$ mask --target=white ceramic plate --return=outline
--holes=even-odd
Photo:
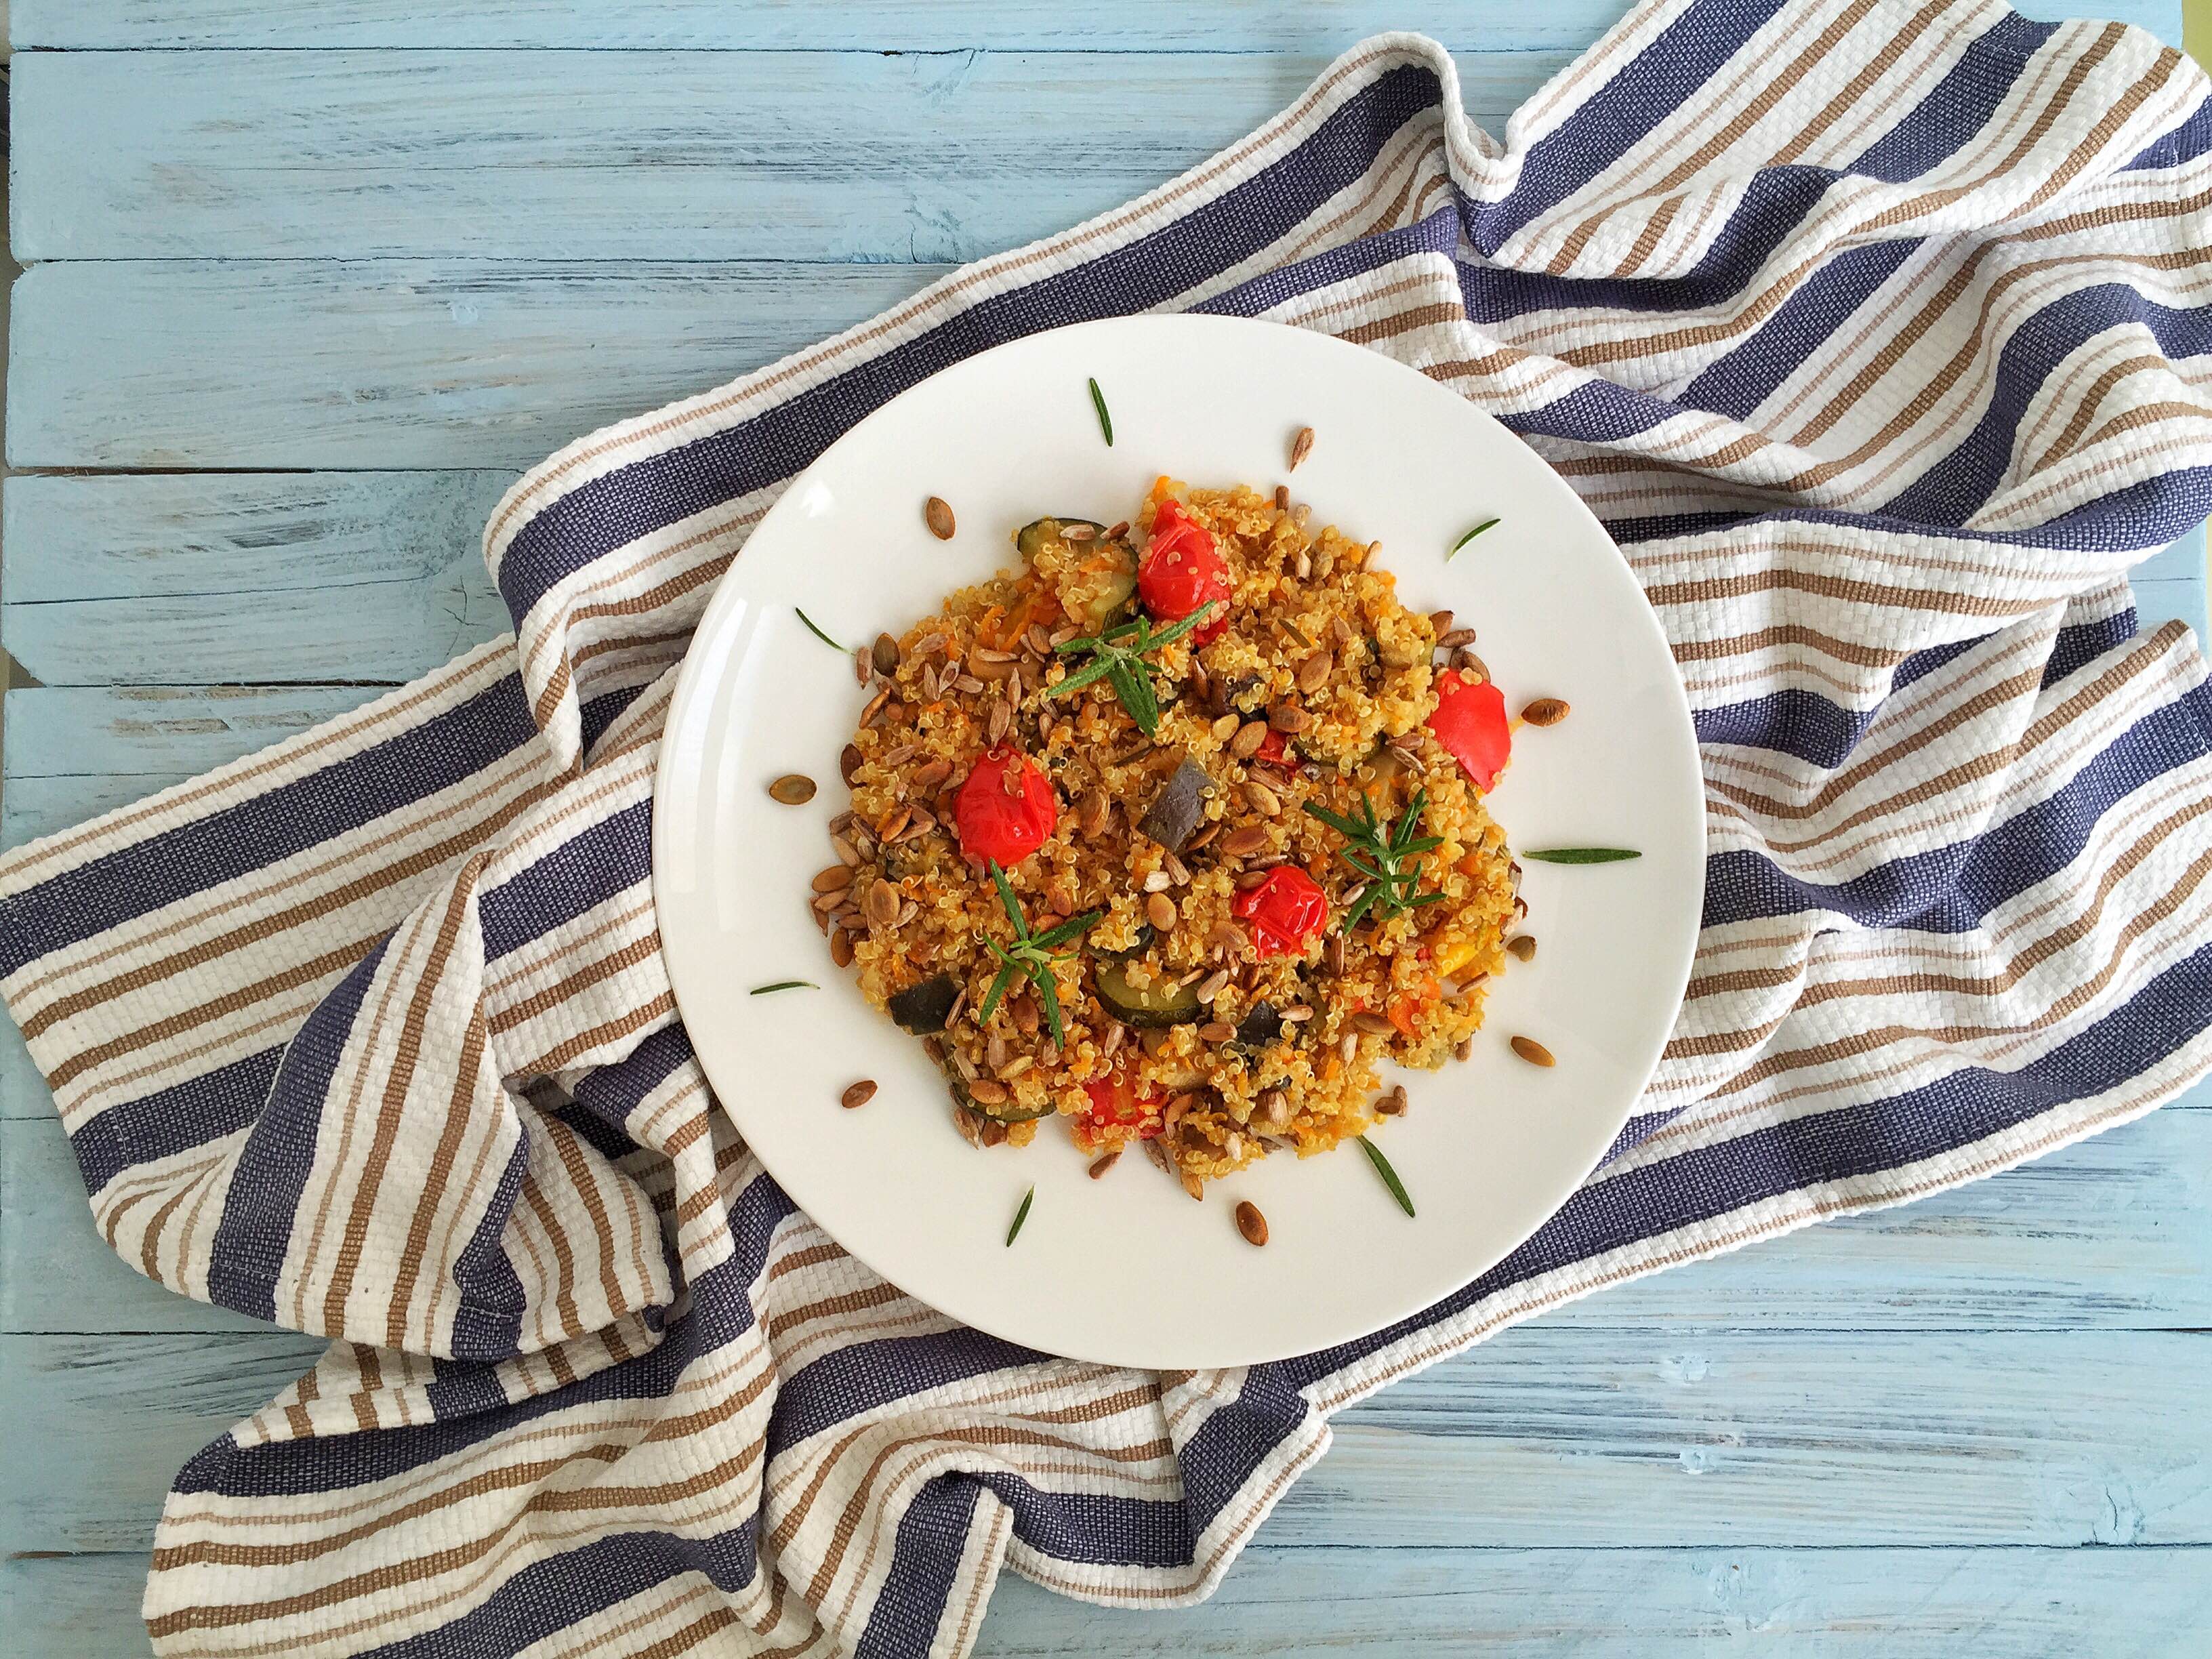
[[[847,1249],[904,1291],[986,1332],[1059,1355],[1151,1368],[1194,1368],[1277,1359],[1358,1337],[1435,1303],[1499,1261],[1566,1200],[1621,1129],[1655,1065],[1683,994],[1701,907],[1704,835],[1700,773],[1685,696],[1658,627],[1620,551],[1561,479],[1506,429],[1420,374],[1370,351],[1293,327],[1204,317],[1146,317],[1069,326],[982,353],[914,387],[854,428],[790,486],[720,585],[682,669],[659,770],[653,868],[661,929],[680,1010],[707,1073],[735,1124],[790,1196]],[[865,700],[848,661],[800,624],[795,605],[848,646],[907,629],[955,589],[1017,563],[1011,532],[1046,513],[1113,521],[1131,516],[1154,476],[1272,489],[1296,430],[1310,423],[1318,439],[1294,484],[1316,519],[1381,544],[1407,605],[1455,611],[1514,708],[1542,694],[1571,702],[1565,723],[1517,733],[1514,763],[1489,802],[1515,847],[1606,844],[1641,849],[1640,860],[1581,868],[1527,864],[1523,888],[1540,954],[1493,981],[1474,1059],[1435,1073],[1403,1073],[1413,1109],[1376,1132],[1419,1209],[1405,1218],[1356,1147],[1304,1161],[1281,1155],[1212,1186],[1201,1204],[1133,1154],[1098,1182],[1055,1123],[1026,1149],[972,1150],[953,1131],[945,1086],[914,1039],[868,1006],[809,918],[810,878],[831,860],[825,822],[846,804],[836,762]],[[767,782],[797,771],[824,785],[803,809],[772,803]],[[1238,1237],[1231,1210],[1249,1197],[1269,1218],[1271,1243],[1256,1250]],[[933,540],[920,508],[934,494],[957,509],[957,537]],[[1559,1063],[1540,1071],[1510,1053],[1512,1033],[1545,1042]],[[1104,445],[1085,386],[1095,375],[1110,403],[1115,443]],[[841,1091],[861,1077],[881,1085],[865,1109],[842,1110]],[[1502,521],[1447,563],[1445,552],[1469,526],[1493,514]],[[753,998],[748,988],[797,977],[823,988]],[[1015,1246],[1003,1236],[1031,1182],[1035,1206]]]

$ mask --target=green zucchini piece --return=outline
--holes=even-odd
[[[1071,622],[1093,634],[1102,630],[1126,612],[1135,592],[1138,562],[1133,548],[1125,540],[1104,540],[1104,527],[1087,520],[1048,517],[1033,521],[1016,533],[1017,546],[1025,562],[1036,567],[1041,556],[1049,553],[1048,569],[1057,599]],[[1073,525],[1087,525],[1095,534],[1091,542],[1070,544],[1064,538],[1061,531]]]
[[[943,1031],[957,997],[957,985],[950,975],[939,975],[896,994],[888,1000],[888,1010],[896,1023],[913,1035],[924,1036]]]
[[[1140,989],[1130,982],[1123,963],[1106,963],[1097,969],[1094,983],[1101,1001],[1117,1019],[1132,1027],[1152,1029],[1195,1023],[1203,1016],[1195,986],[1185,986],[1179,980],[1163,978]]]
[[[948,1069],[946,1075],[951,1093],[957,1103],[981,1115],[1007,1125],[1040,1119],[1053,1115],[1055,1109],[1050,1102],[1034,1109],[1024,1108],[1012,1099],[999,1106],[987,1105],[975,1099],[957,1072]]]

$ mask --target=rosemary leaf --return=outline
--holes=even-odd
[[[794,988],[821,988],[814,982],[800,980],[788,980],[763,985],[751,989],[748,994],[757,996]]]
[[[1369,1160],[1400,1206],[1410,1218],[1415,1216],[1415,1208],[1402,1182],[1385,1156],[1368,1137],[1362,1135],[1358,1140]]]
[[[1109,412],[1097,380],[1093,377],[1088,380],[1089,392],[1106,445],[1110,447],[1114,443],[1113,426]]]
[[[806,628],[819,639],[842,653],[845,653],[847,649],[814,623],[803,610],[794,606],[794,611]]]
[[[1464,533],[1445,555],[1447,562],[1469,542],[1502,521],[1498,518],[1492,517],[1476,525]]]
[[[1023,1228],[1033,1202],[1036,1189],[1033,1184],[1026,1193],[1018,1208],[1006,1237],[1006,1245],[1010,1248]]]
[[[1608,848],[1565,848],[1519,851],[1517,855],[1522,859],[1562,865],[1590,865],[1635,860],[1642,855],[1638,850]]]

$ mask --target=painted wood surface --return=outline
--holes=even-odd
[[[323,1],[14,0],[15,46],[134,50],[19,56],[15,68],[15,252],[36,264],[15,289],[8,431],[13,478],[0,505],[0,637],[48,684],[9,696],[0,845],[52,831],[315,723],[505,626],[476,555],[481,520],[516,471],[587,428],[743,372],[878,312],[965,258],[1056,228],[1157,183],[1268,115],[1335,51],[1379,27],[1424,28],[1458,52],[1487,126],[1618,15],[1620,0],[1510,8],[1495,0],[1132,0],[1107,9],[1025,0],[650,0]],[[2212,1616],[2212,1416],[2202,1405],[2212,1285],[2212,1087],[2171,1111],[1934,1201],[1839,1223],[1590,1298],[1439,1366],[1341,1419],[1338,1443],[1211,1605],[1164,1615],[1101,1613],[1006,1580],[983,1632],[988,1654],[1698,1652],[1747,1645],[1783,1655],[2196,1653]],[[43,1088],[13,1029],[0,1029],[0,1591],[12,1650],[39,1658],[144,1652],[136,1612],[153,1518],[173,1467],[308,1363],[320,1345],[167,1296],[98,1242]],[[2138,568],[2142,616],[2204,622],[2201,537]],[[2094,7],[2179,36],[2169,0]]]
[[[425,8],[418,0],[319,0],[312,6],[271,6],[264,0],[13,0],[10,36],[15,47],[536,47],[958,51],[963,49],[1329,52],[1365,35],[1390,29],[1425,32],[1455,50],[1582,49],[1619,19],[1621,0],[1559,0],[1521,6],[1453,0],[1121,0],[1110,6],[1073,6],[1058,0],[473,0],[468,4]],[[2109,0],[2101,4],[2027,0],[2015,9],[2039,18],[2113,17],[2144,24],[2179,44],[2179,14],[2166,0]]]

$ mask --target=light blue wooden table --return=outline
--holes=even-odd
[[[503,625],[477,559],[477,527],[513,473],[593,424],[712,384],[875,312],[957,262],[1048,232],[1152,186],[1273,113],[1346,44],[1382,27],[1427,29],[1457,51],[1473,107],[1489,128],[1615,18],[1623,0],[873,0],[844,6],[714,1],[15,0],[13,337],[0,617],[6,645],[44,684],[9,696],[0,844],[51,830],[295,731],[436,664]],[[1571,1653],[1942,1656],[2206,1653],[2212,1615],[2212,1091],[2002,1179],[1902,1211],[1837,1224],[1606,1295],[1512,1332],[1340,1419],[1335,1449],[1291,1494],[1215,1602],[1181,1614],[1099,1614],[1007,1581],[983,1632],[991,1653]],[[136,1610],[154,1516],[175,1466],[302,1369],[319,1345],[173,1297],[137,1278],[97,1241],[43,1086],[0,1020],[0,1649],[27,1659],[143,1652]],[[2147,566],[2138,589],[2145,619],[2204,618],[2201,545]],[[2177,0],[2094,0],[2179,42]]]

